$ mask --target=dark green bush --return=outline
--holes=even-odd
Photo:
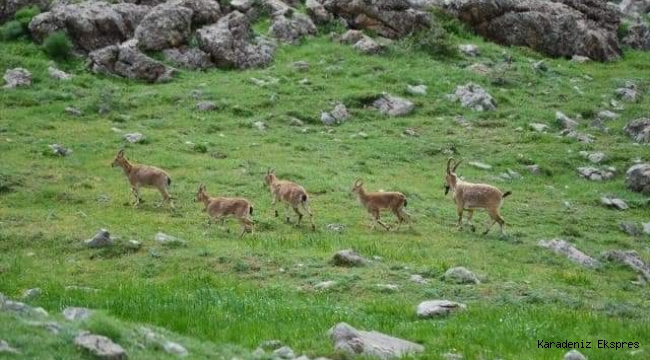
[[[60,60],[64,60],[70,58],[73,47],[72,43],[68,38],[65,32],[60,31],[51,34],[46,38],[43,44],[43,48],[48,55],[52,58]]]
[[[434,22],[429,29],[424,30],[411,35],[408,41],[410,42],[410,46],[415,50],[424,52],[435,58],[451,58],[459,56],[458,47],[454,43],[445,29],[440,26],[439,24]]]
[[[8,22],[0,28],[0,35],[3,40],[7,41],[11,40],[15,40],[23,36],[25,33],[22,26],[20,22],[15,20]]]
[[[24,7],[17,11],[15,15],[15,20],[20,23],[25,33],[29,33],[28,25],[35,16],[41,13],[40,7],[35,6],[31,6],[29,7]]]

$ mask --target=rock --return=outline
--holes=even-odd
[[[646,51],[650,50],[650,29],[647,24],[641,23],[632,24],[628,29],[627,35],[622,39],[622,43],[634,49]]]
[[[577,140],[584,143],[592,143],[594,140],[594,136],[590,134],[580,132],[575,130],[566,129],[562,131],[561,130],[560,135]]]
[[[428,28],[430,24],[430,20],[429,15],[425,12],[417,10],[411,8],[407,0],[384,0],[362,1],[336,0],[325,0],[323,3],[324,8],[335,16],[344,19],[351,28],[370,30],[381,36],[393,39],[397,39],[402,38],[416,31]]]
[[[278,349],[282,347],[283,345],[282,341],[278,340],[266,340],[261,343],[259,347],[264,350],[270,350],[270,351]]]
[[[560,0],[556,1],[536,0],[451,0],[445,2],[445,7],[482,36],[503,45],[512,46],[527,46],[539,52],[555,57],[569,57],[575,55],[580,55],[601,61],[618,60],[622,52],[618,43],[617,32],[620,22],[620,17],[617,11],[607,6],[605,2],[597,0]]]
[[[244,13],[251,9],[255,3],[255,0],[233,0],[230,2],[230,6],[234,9],[240,12]]]
[[[549,129],[548,125],[540,123],[530,123],[529,126],[532,129],[537,132],[545,132]]]
[[[406,92],[412,95],[426,95],[427,93],[428,87],[425,85],[417,85],[413,86],[407,84]]]
[[[594,167],[579,167],[577,170],[580,176],[589,180],[595,181],[599,181],[608,180],[612,178],[616,175],[616,169],[612,167],[603,168],[599,169]]]
[[[321,122],[325,125],[330,126],[336,124],[336,120],[330,113],[322,111],[320,117]]]
[[[376,284],[375,286],[379,291],[384,292],[390,293],[391,292],[395,292],[399,290],[399,286],[394,284]]]
[[[115,343],[110,339],[104,336],[92,334],[88,332],[82,332],[74,338],[74,343],[75,345],[84,349],[100,359],[113,360],[126,360],[128,357],[125,350],[119,345]]]
[[[28,321],[25,321],[25,324],[29,326],[39,327],[43,328],[47,330],[53,334],[58,334],[62,331],[62,327],[59,323],[55,322]]]
[[[389,116],[402,116],[410,114],[414,109],[415,105],[411,102],[405,99],[393,96],[389,94],[384,93],[377,99],[373,103],[373,107],[377,108],[380,112]]]
[[[592,268],[596,268],[600,267],[600,263],[595,259],[585,254],[576,248],[572,245],[563,240],[559,239],[548,240],[550,241],[540,240],[537,245],[540,247],[547,248],[557,254],[562,254],[568,257],[572,261],[586,267]]]
[[[197,31],[197,37],[200,49],[211,55],[213,61],[217,67],[224,68],[236,68],[243,69],[267,66],[273,59],[275,51],[275,45],[268,41],[262,38],[255,38],[248,18],[240,12],[234,11],[220,19],[216,24],[203,27]]]
[[[334,265],[339,266],[356,267],[360,266],[364,266],[368,261],[362,257],[355,251],[350,249],[345,249],[347,250],[342,250],[338,252],[333,256],[332,261]]]
[[[325,225],[325,228],[329,231],[333,232],[337,232],[339,233],[345,231],[345,225],[336,223],[331,223],[333,224],[329,224]]]
[[[179,344],[174,342],[168,341],[167,341],[162,345],[164,351],[169,354],[176,355],[180,357],[184,357],[188,355],[189,354],[186,348]]]
[[[599,118],[605,120],[613,120],[617,119],[620,115],[608,110],[604,110],[599,112],[598,111],[597,118]]]
[[[335,281],[329,280],[331,281],[325,281],[318,283],[314,285],[314,289],[319,290],[325,290],[329,289],[333,287],[337,284],[336,281]]]
[[[578,127],[579,124],[574,120],[570,118],[558,110],[555,115],[556,119],[556,121],[561,128],[562,129],[566,129],[573,130]]]
[[[445,272],[444,277],[445,281],[460,284],[480,284],[479,279],[470,271],[464,267],[455,267],[449,269]]]
[[[586,360],[586,357],[583,355],[578,351],[574,349],[565,354],[563,360]]]
[[[124,135],[124,139],[130,143],[137,143],[141,142],[145,140],[145,136],[141,133],[137,132],[133,133],[128,133]]]
[[[631,18],[638,18],[642,14],[647,14],[650,10],[650,0],[623,0],[618,4],[620,12]]]
[[[304,122],[301,120],[297,118],[293,117],[292,116],[289,120],[289,125],[292,126],[300,127],[304,126]]]
[[[301,39],[309,35],[315,35],[317,30],[316,27],[310,18],[306,15],[298,13],[290,13],[293,14],[289,17],[285,15],[277,16],[272,17],[272,23],[269,32],[271,36],[285,43],[297,44]]]
[[[24,291],[22,295],[22,299],[26,300],[30,300],[36,298],[40,296],[42,292],[41,288],[32,288]]]
[[[141,248],[142,247],[142,243],[140,241],[134,240],[129,240],[126,245],[129,249],[137,250]]]
[[[481,75],[488,75],[491,71],[489,67],[486,65],[482,63],[475,63],[466,68],[468,69],[474,73]]]
[[[591,162],[595,164],[598,164],[602,162],[607,159],[607,156],[602,152],[594,152],[580,151],[579,154]]]
[[[632,102],[636,102],[638,99],[637,86],[633,83],[627,83],[625,86],[620,88],[616,89],[615,93],[618,98],[623,101]]]
[[[468,163],[468,165],[469,165],[482,170],[491,170],[492,168],[492,166],[481,162],[475,161],[473,161]]]
[[[417,307],[416,312],[418,317],[423,318],[430,318],[440,316],[444,316],[456,312],[466,310],[466,304],[458,303],[446,300],[428,300],[420,303]]]
[[[7,0],[0,3],[0,24],[10,20],[14,19],[15,13],[21,9],[25,7],[36,6],[42,11],[46,11],[50,6],[51,0]]]
[[[573,55],[571,58],[570,62],[575,63],[581,64],[586,63],[592,61],[589,57],[578,55]]]
[[[199,49],[183,46],[172,49],[167,49],[163,50],[163,55],[167,61],[171,61],[174,65],[191,70],[205,70],[214,67],[214,65],[211,61],[210,55]]]
[[[159,51],[165,49],[178,47],[181,45],[186,44],[190,36],[191,26],[192,10],[184,7],[171,5],[167,3],[163,3],[153,8],[143,19],[135,30],[135,39],[137,40],[138,48],[144,51]]]
[[[366,331],[358,330],[345,323],[339,323],[329,330],[329,334],[334,344],[335,350],[354,356],[358,355],[378,358],[383,360],[398,358],[408,354],[419,353],[425,351],[423,346],[409,341],[393,337],[374,331]]]
[[[48,66],[48,72],[50,77],[56,80],[69,80],[73,77],[69,74],[54,67],[50,66],[49,68]]]
[[[93,311],[89,309],[81,307],[66,307],[62,313],[66,320],[71,321],[80,321],[85,320],[89,318],[93,315]]]
[[[458,46],[459,50],[464,54],[468,56],[475,57],[479,55],[480,55],[480,51],[478,47],[476,45],[470,44],[463,44]]]
[[[539,165],[535,164],[531,165],[527,165],[526,168],[534,175],[540,175],[541,173],[541,169]]]
[[[497,105],[492,96],[487,93],[487,91],[477,84],[469,83],[463,86],[457,86],[454,94],[448,96],[449,98],[455,101],[460,101],[462,107],[467,107],[475,111],[487,111],[496,109]]]
[[[185,241],[173,236],[160,232],[159,232],[154,236],[154,240],[160,243],[165,244],[181,244],[181,245],[185,244]]]
[[[544,61],[545,60],[541,60],[537,62],[534,62],[532,65],[533,69],[534,69],[540,72],[544,72],[548,71],[548,67]]]
[[[650,195],[650,163],[643,163],[634,165],[627,170],[626,175],[626,184],[628,188],[634,191],[644,193],[642,194]]]
[[[215,102],[209,101],[203,101],[196,104],[195,108],[200,111],[211,111],[217,109],[217,106]]]
[[[170,68],[140,52],[127,44],[123,45],[113,45],[94,51],[89,54],[89,67],[95,73],[100,73],[108,75],[115,75],[136,80],[142,80],[150,83],[168,81],[175,72],[175,69]]]
[[[56,144],[50,144],[48,147],[51,149],[53,154],[59,156],[67,156],[72,153],[72,150],[63,146],[64,145]]]
[[[275,359],[293,359],[296,357],[293,351],[290,347],[286,346],[283,346],[273,351],[274,360]]]
[[[637,252],[632,250],[628,251],[622,250],[614,250],[607,252],[603,253],[602,258],[609,261],[615,261],[620,262],[626,265],[641,274],[645,281],[650,281],[650,264],[647,263],[641,258]]]
[[[332,111],[330,113],[333,118],[334,118],[336,123],[339,124],[344,122],[349,119],[350,116],[345,105],[341,103],[337,103],[334,107]]]
[[[23,68],[14,68],[6,70],[6,71],[3,77],[6,83],[4,86],[5,89],[11,89],[19,87],[26,87],[31,86],[32,82],[32,74],[27,70]]]
[[[81,110],[77,108],[71,107],[66,107],[65,110],[66,113],[72,116],[82,116],[83,114]]]
[[[417,131],[411,128],[408,128],[404,130],[403,134],[410,137],[419,137],[420,135]]]
[[[642,231],[640,227],[635,224],[631,222],[623,222],[619,223],[619,229],[631,236],[638,237],[642,235]]]
[[[602,204],[608,207],[612,207],[617,209],[620,210],[627,210],[629,207],[624,201],[618,198],[614,197],[607,196],[603,196],[602,198],[601,196],[601,204]]]
[[[365,36],[353,45],[353,48],[365,54],[371,55],[376,54],[382,53],[385,48],[376,42],[372,38]]]
[[[253,128],[255,128],[260,131],[265,131],[266,129],[266,124],[262,121],[257,121],[252,124]]]
[[[637,143],[650,143],[650,118],[641,118],[630,122],[623,128],[624,132]]]
[[[291,64],[292,68],[300,72],[305,72],[309,71],[310,66],[308,62],[306,61],[296,61]]]
[[[94,237],[84,241],[85,245],[91,248],[96,248],[109,246],[113,244],[113,240],[111,237],[109,232],[105,229],[100,229]]]
[[[215,23],[222,15],[219,2],[212,0],[170,0],[166,3],[173,6],[178,6],[190,9],[192,12],[192,17],[191,21],[192,29],[196,29],[202,26]]]
[[[12,347],[4,340],[1,340],[0,338],[0,353],[20,354],[20,351]]]
[[[414,282],[421,285],[424,285],[429,283],[430,282],[421,275],[417,274],[414,274],[410,276],[409,280],[412,282]]]
[[[329,13],[322,4],[322,3],[316,0],[306,0],[305,5],[307,13],[314,23],[318,25],[328,24],[333,18],[332,14]]]
[[[349,44],[353,44],[359,41],[365,37],[366,36],[362,31],[358,30],[349,30],[340,36],[339,41],[342,43]]]
[[[21,302],[4,299],[4,297],[0,295],[0,310],[12,312],[18,315],[24,316],[47,317],[50,315],[43,308],[39,307],[32,307],[26,304]]]
[[[135,29],[149,11],[151,7],[125,3],[109,4],[102,1],[90,1],[74,4],[56,6],[49,12],[42,13],[33,18],[29,25],[30,32],[33,38],[40,43],[49,35],[58,31],[65,31],[76,47],[83,52],[90,52],[110,46],[121,43],[133,37]]]

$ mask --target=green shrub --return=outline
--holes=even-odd
[[[617,30],[617,36],[619,40],[621,40],[628,35],[630,26],[630,23],[626,21],[622,21],[624,22],[621,22]]]
[[[0,28],[0,35],[3,40],[7,41],[11,40],[15,40],[23,36],[25,33],[22,26],[20,22],[15,20],[8,22]]]
[[[45,51],[51,58],[63,60],[67,59],[70,57],[73,46],[71,42],[65,33],[61,31],[50,34],[43,43],[43,47]]]
[[[459,56],[458,47],[454,44],[446,30],[438,24],[434,22],[430,28],[416,33],[410,36],[408,40],[411,47],[415,50],[424,52],[433,57],[438,58],[451,58]]]
[[[24,7],[17,11],[15,15],[15,20],[20,23],[25,33],[29,33],[28,25],[35,16],[41,13],[40,7],[35,6],[31,6],[29,7]]]

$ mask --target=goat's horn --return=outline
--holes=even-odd
[[[463,160],[459,160],[461,161],[456,162],[453,168],[452,172],[454,172],[454,174],[459,164],[462,163]]]
[[[455,160],[454,159],[450,157],[448,160],[447,165],[446,171],[448,174],[452,171],[450,171],[450,166],[453,160],[455,163]]]

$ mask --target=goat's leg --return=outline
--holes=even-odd
[[[488,211],[489,215],[492,220],[490,225],[489,226],[482,235],[485,235],[490,231],[494,224],[498,222],[501,226],[502,229],[504,221],[503,219],[500,215],[497,208],[492,210],[490,208]]]
[[[135,199],[134,203],[132,205],[133,207],[137,207],[138,206],[140,202],[140,198],[139,189],[137,186],[132,186],[131,191],[132,194],[134,195]]]
[[[390,230],[390,226],[387,225],[380,220],[380,215],[379,210],[374,210],[373,213],[374,219],[375,217],[375,222],[382,226],[385,230],[389,231]]]
[[[243,237],[243,236],[250,226],[251,231],[251,235],[254,231],[254,224],[252,220],[250,218],[246,217],[243,217],[239,219],[242,226],[242,231],[239,236],[240,238]]]
[[[399,230],[404,219],[402,215],[398,209],[391,209],[391,211],[397,218],[395,231],[397,231]]]
[[[273,196],[272,204],[272,208],[274,212],[274,216],[277,217],[279,216],[276,206],[277,201],[277,197],[275,196]]]
[[[287,203],[285,203],[285,221],[286,223],[290,223],[289,210],[290,205]]]
[[[413,229],[412,225],[412,221],[410,215],[407,213],[406,212],[402,206],[399,211],[402,216],[403,220],[407,221],[409,226],[409,229]]]
[[[310,208],[308,201],[303,201],[302,204],[303,209],[307,212],[310,218],[310,222],[312,230],[315,230],[315,225],[313,219],[313,214]]]
[[[462,231],[462,217],[464,209],[462,207],[458,207],[457,209],[458,217],[458,221],[457,226],[459,231]]]
[[[476,227],[472,224],[472,218],[474,211],[474,209],[468,209],[467,212],[468,214],[466,218],[467,218],[467,222],[470,226],[471,231],[474,232],[476,231]]]
[[[297,225],[300,225],[301,220],[303,216],[303,215],[299,210],[297,206],[294,206],[292,207],[294,211],[298,216]]]

